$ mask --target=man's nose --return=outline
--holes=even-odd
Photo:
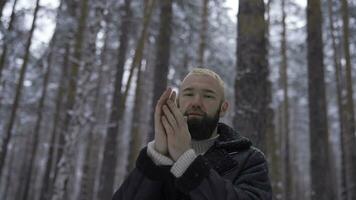
[[[201,108],[202,104],[202,99],[200,95],[195,95],[192,102],[192,107],[197,107]]]

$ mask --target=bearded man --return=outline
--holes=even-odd
[[[155,138],[141,152],[136,162],[136,166],[114,195],[112,200],[180,200],[184,199],[199,200],[272,200],[271,186],[268,175],[268,169],[266,160],[262,152],[253,146],[247,138],[241,136],[227,124],[219,123],[219,119],[225,115],[229,107],[229,103],[225,100],[224,83],[218,74],[208,69],[202,68],[195,68],[185,77],[179,89],[178,99],[176,92],[169,88],[162,94],[155,107],[154,122]]]

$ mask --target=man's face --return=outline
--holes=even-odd
[[[224,115],[227,109],[227,102],[224,101],[223,94],[224,96],[223,89],[219,84],[217,80],[210,76],[206,75],[198,75],[192,74],[185,78],[181,86],[178,99],[178,103],[180,111],[188,118],[188,126],[192,139],[199,140],[210,138],[216,127],[220,117]]]

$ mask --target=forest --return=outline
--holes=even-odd
[[[154,138],[153,111],[158,98],[167,87],[178,89],[182,80],[192,68],[201,67],[212,69],[219,74],[225,82],[226,96],[231,105],[228,113],[221,121],[233,127],[242,135],[249,138],[265,155],[268,162],[274,200],[356,200],[356,130],[355,111],[356,63],[356,0],[137,0],[0,0],[0,200],[84,200],[110,199],[133,168],[139,151]]]

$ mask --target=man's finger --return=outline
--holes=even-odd
[[[162,107],[164,115],[168,121],[168,122],[172,127],[175,131],[178,124],[175,118],[170,110],[167,105],[163,105],[163,109]]]
[[[169,99],[173,101],[174,102],[175,102],[177,93],[174,91],[172,91],[172,92]]]
[[[169,99],[168,101],[167,99],[167,105],[170,110],[172,113],[178,125],[183,122],[183,116],[179,109],[178,108],[174,101],[171,100],[173,99]]]
[[[166,117],[164,116],[162,116],[161,119],[161,121],[165,130],[166,133],[169,134],[173,134],[173,130]]]
[[[171,88],[167,88],[163,93],[159,99],[156,105],[156,112],[160,113],[162,105],[164,105],[166,101],[169,97],[171,93],[172,88],[171,90]]]
[[[171,88],[167,88],[160,97],[158,101],[158,104],[164,104],[167,99],[168,99],[170,95],[172,90]]]

